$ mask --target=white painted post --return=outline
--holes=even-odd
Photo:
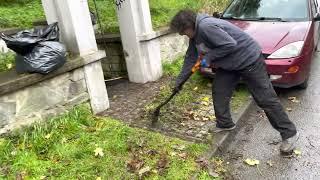
[[[159,41],[140,41],[140,36],[146,36],[149,34],[153,34],[151,19],[148,0],[115,0],[118,5],[117,11],[120,28],[122,43],[125,55],[128,72],[130,81],[138,83],[144,83],[157,80],[161,77],[162,73],[161,59],[160,52],[160,45]]]
[[[42,0],[42,4],[43,4],[48,23],[49,24],[59,21],[59,26],[61,31],[62,41],[67,47],[69,51],[80,54],[80,56],[85,56],[94,53],[98,51],[94,32],[93,27],[91,23],[90,15],[87,0]],[[109,102],[102,69],[100,60],[94,63],[89,64],[84,67],[85,76],[92,109],[95,114],[99,113],[109,108]]]

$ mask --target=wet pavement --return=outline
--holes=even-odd
[[[228,144],[222,150],[221,154],[225,160],[229,162],[230,179],[252,180],[267,179],[284,179],[315,180],[320,179],[320,82],[320,53],[318,53],[314,59],[309,83],[309,87],[305,90],[297,89],[283,90],[279,90],[279,95],[284,106],[287,110],[290,118],[296,125],[300,134],[300,138],[298,142],[298,149],[302,151],[302,155],[289,158],[282,157],[279,152],[279,145],[280,137],[279,133],[272,128],[265,116],[258,108],[252,108],[246,116],[241,122],[238,128],[237,132],[232,133],[226,144]],[[256,159],[260,161],[258,167],[253,167],[246,165],[243,161],[248,158]],[[297,101],[293,102],[287,99],[290,97],[296,97]]]

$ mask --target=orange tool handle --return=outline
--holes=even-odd
[[[194,66],[193,66],[191,71],[193,72],[191,73],[195,73],[198,69],[199,70],[201,65],[201,61],[203,57],[203,55],[200,55],[197,60]]]

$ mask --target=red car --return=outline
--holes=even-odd
[[[318,4],[318,0],[233,0],[220,18],[227,20],[238,26],[255,39],[260,44],[263,53],[266,59],[267,69],[274,86],[285,88],[289,88],[295,86],[299,86],[303,88],[307,87],[311,63],[316,50],[319,38],[319,23],[320,17]]]

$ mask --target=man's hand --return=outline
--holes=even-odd
[[[205,68],[209,68],[210,66],[210,64],[206,62],[208,61],[206,59],[202,59],[201,62],[201,67]]]

